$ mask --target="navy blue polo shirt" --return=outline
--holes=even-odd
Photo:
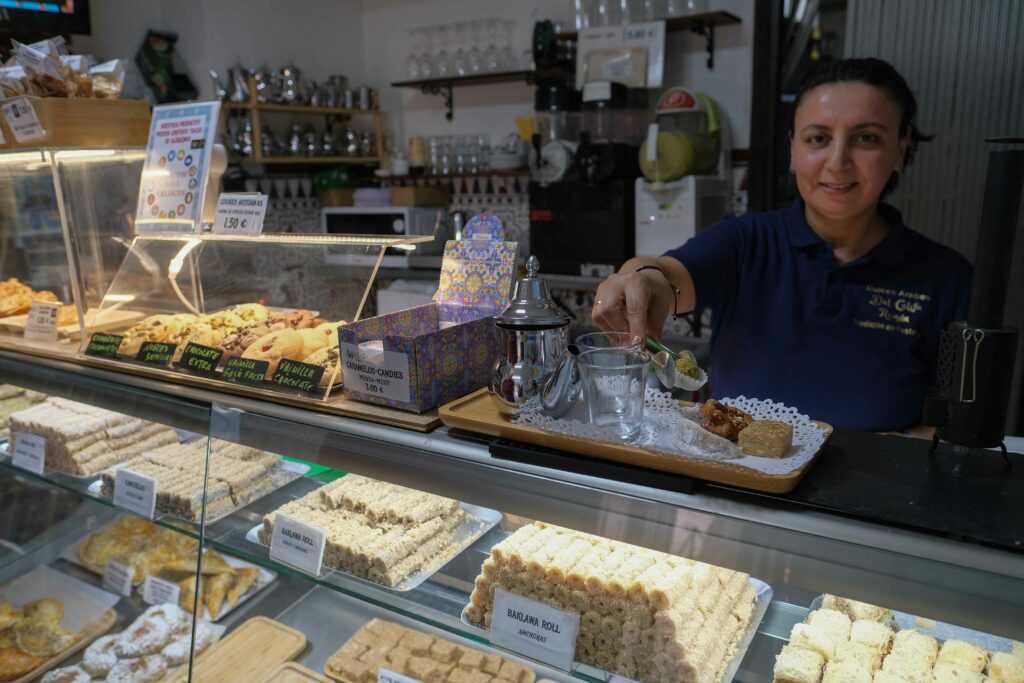
[[[884,204],[878,209],[891,227],[886,237],[864,257],[839,265],[829,244],[816,235],[807,222],[801,200],[781,211],[727,217],[667,254],[681,261],[695,282],[698,308],[711,308],[712,324],[710,384],[714,395],[768,398],[796,407],[813,418],[839,426],[873,431],[898,430],[919,424],[926,387],[933,381],[940,332],[952,321],[965,319],[968,309],[972,268],[960,254],[906,227],[898,210]]]

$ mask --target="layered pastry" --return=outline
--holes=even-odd
[[[78,476],[87,476],[128,460],[146,451],[179,441],[173,428],[92,406],[56,397],[52,397],[33,406],[10,415],[9,424],[11,432],[24,432],[45,437],[45,461],[47,467]]]
[[[275,477],[280,471],[281,457],[257,449],[216,439],[209,441],[209,462],[207,467],[207,442],[202,440],[187,444],[172,444],[149,450],[102,473],[102,493],[112,497],[118,466],[158,480],[156,511],[198,522],[203,509],[205,481],[206,521],[213,520],[247,504],[273,490],[275,486]]]
[[[64,605],[58,598],[44,598],[20,604],[0,600],[0,681],[16,680],[34,670],[47,660],[64,652],[80,640],[80,634],[65,628],[61,622],[64,615]]]
[[[276,517],[279,513],[323,529],[328,536],[322,564],[392,588],[415,572],[443,564],[457,552],[453,534],[468,518],[458,501],[355,475],[350,474],[279,508],[266,516],[258,533],[261,542],[270,546]]]
[[[773,677],[777,683],[823,683],[864,681],[869,683],[1024,683],[1024,660],[1011,653],[991,652],[976,644],[950,638],[941,644],[934,638],[913,629],[897,630],[892,609],[826,594],[821,608],[810,613],[805,623],[794,625],[790,635],[790,641],[776,658]]]
[[[469,621],[485,629],[490,626],[496,589],[500,589],[581,614],[575,659],[641,681],[720,681],[749,624],[756,596],[746,574],[538,522],[523,527],[493,547],[478,576],[466,614]]]
[[[373,619],[362,627],[327,660],[323,671],[332,679],[346,683],[371,683],[378,680],[378,671],[382,669],[408,676],[423,682],[476,683],[534,683],[536,677],[533,670],[495,654],[489,654],[386,621]]]
[[[44,394],[8,384],[0,384],[0,429],[8,428],[10,414],[24,410],[46,399]]]

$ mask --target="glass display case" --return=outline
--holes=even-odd
[[[922,656],[934,681],[956,668],[959,680],[1018,680],[1024,625],[1024,557],[1016,550],[788,506],[776,498],[705,487],[688,493],[493,457],[482,437],[443,428],[424,434],[263,401],[55,360],[0,352],[0,377],[11,385],[177,428],[173,441],[117,464],[118,470],[77,477],[55,470],[65,461],[90,461],[80,432],[51,453],[47,431],[46,467],[40,475],[3,460],[3,487],[19,487],[17,495],[1,499],[3,586],[29,572],[53,572],[103,590],[103,576],[80,567],[81,539],[115,525],[155,525],[196,553],[180,563],[152,560],[158,577],[177,586],[149,585],[149,598],[175,598],[203,617],[189,624],[196,637],[190,666],[160,674],[177,680],[224,681],[331,680],[507,681],[560,680],[820,680],[894,670]],[[118,629],[143,629],[134,621],[145,611],[144,584],[111,603]],[[42,509],[26,532],[14,502],[29,499]],[[8,418],[16,440],[26,424],[25,408]],[[127,495],[153,486],[152,509]],[[93,649],[70,655],[61,665],[78,666]],[[104,590],[117,596],[111,576]]]
[[[122,147],[103,149],[52,149],[22,150],[0,153],[0,177],[3,181],[0,193],[0,301],[0,346],[15,347],[30,353],[65,356],[76,354],[84,325],[95,327],[97,310],[127,251],[132,232],[132,214],[144,157],[142,148]],[[56,339],[26,338],[27,314],[33,301],[59,302]]]

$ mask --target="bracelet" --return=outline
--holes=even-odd
[[[637,268],[634,272],[640,272],[646,270],[656,270],[664,276],[674,294],[673,301],[673,318],[678,318],[679,314],[677,308],[678,307],[677,298],[681,293],[680,289],[674,285],[665,272],[659,267],[652,265],[644,265]]]

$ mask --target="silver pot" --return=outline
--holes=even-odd
[[[502,313],[493,317],[500,346],[500,355],[493,368],[490,384],[490,392],[501,413],[507,416],[513,415],[532,397],[541,395],[559,364],[564,362],[569,344],[569,325],[571,318],[557,307],[550,296],[546,283],[538,277],[539,261],[531,255],[527,264],[527,275],[517,281],[510,304]],[[564,389],[551,389],[551,402],[569,397],[574,390],[572,381],[566,381]],[[569,368],[570,376],[574,369]]]

